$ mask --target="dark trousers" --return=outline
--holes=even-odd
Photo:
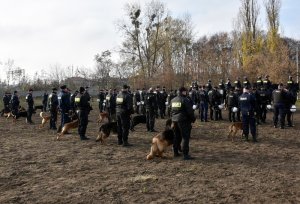
[[[140,112],[140,105],[136,105],[135,107],[135,111],[138,115]]]
[[[34,110],[32,106],[29,106],[27,110],[27,121],[30,123],[32,123],[32,115]]]
[[[214,106],[210,104],[209,106],[210,114],[210,120],[214,120],[213,115],[214,117]]]
[[[159,109],[161,118],[163,119],[164,118],[166,109],[165,104],[160,104]]]
[[[202,102],[201,101],[199,109],[200,117],[201,121],[207,121],[208,113],[208,103]]]
[[[65,123],[69,123],[70,121],[70,119],[68,113],[66,111],[62,111],[61,114],[61,127],[63,128]]]
[[[214,114],[214,120],[216,121],[222,119],[222,116],[221,111],[218,106],[219,105],[215,105],[213,108]]]
[[[99,104],[99,110],[102,114],[104,108],[103,103],[103,101],[100,101]]]
[[[292,114],[294,114],[290,111],[290,107],[289,106],[286,110],[286,114],[288,126],[292,126],[293,125],[292,122]]]
[[[267,107],[266,108],[267,104],[262,104],[260,105],[261,113],[261,117],[260,115],[261,121],[265,123],[266,121]]]
[[[12,114],[16,116],[16,120],[17,119],[19,114],[18,115],[19,109],[18,107],[13,107],[12,110]]]
[[[275,104],[274,107],[274,116],[273,118],[274,126],[277,126],[278,122],[278,117],[280,117],[280,123],[281,127],[284,127],[285,121],[285,108],[283,104]]]
[[[78,127],[78,131],[80,138],[84,138],[85,136],[88,123],[88,115],[89,111],[85,110],[80,110],[79,112],[78,110],[79,123]]]
[[[229,106],[228,109],[228,117],[230,122],[236,122],[236,116],[235,118],[236,113],[232,111],[233,106]]]
[[[128,114],[122,113],[117,113],[117,124],[118,136],[118,140],[119,144],[122,144],[124,142],[128,142],[128,138],[130,126],[130,116]]]
[[[57,110],[55,109],[50,109],[50,115],[51,113],[50,118],[51,116],[50,121],[50,129],[56,129],[57,114]]]
[[[146,123],[147,131],[151,131],[154,130],[155,120],[155,114],[154,110],[146,110]]]
[[[249,134],[249,126],[250,128],[251,134],[254,140],[256,140],[256,122],[255,118],[254,113],[248,112],[242,112],[242,119],[243,129],[243,133],[247,138]]]
[[[180,149],[181,143],[182,142],[182,149],[183,153],[185,156],[189,154],[189,143],[191,131],[192,128],[191,123],[190,123],[186,121],[181,121],[183,122],[174,122],[174,131],[175,135],[173,147],[174,153],[177,154]],[[183,140],[183,142],[181,141]]]
[[[43,103],[43,112],[46,112],[47,110],[47,102],[45,103]]]

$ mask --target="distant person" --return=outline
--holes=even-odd
[[[27,117],[26,122],[30,124],[33,124],[32,117],[32,116],[34,109],[34,101],[32,93],[33,93],[33,89],[30,88],[27,95],[26,96],[26,101],[28,106],[27,107]]]

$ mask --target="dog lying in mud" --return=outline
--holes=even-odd
[[[164,131],[158,134],[152,139],[152,143],[151,147],[150,152],[147,156],[147,160],[151,160],[152,159],[156,156],[161,157],[163,157],[163,153],[166,151],[167,147],[171,146],[173,143],[174,137],[173,124],[170,118],[166,122],[166,127]]]
[[[228,139],[232,138],[231,139],[233,143],[234,139],[235,138],[238,131],[243,131],[243,127],[242,122],[236,122],[234,123],[229,126],[229,130]],[[242,135],[240,136],[243,136],[243,132]]]
[[[109,122],[107,123],[106,123],[100,126],[99,131],[99,133],[97,137],[96,142],[100,141],[102,145],[103,144],[104,144],[106,139],[109,137],[111,132],[116,133],[117,133],[117,122]]]

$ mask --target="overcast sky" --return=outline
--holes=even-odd
[[[116,49],[121,41],[120,34],[118,33],[115,25],[117,20],[124,18],[124,4],[132,0],[76,0],[0,0],[0,60],[1,76],[3,79],[5,68],[2,63],[10,59],[14,59],[15,65],[25,69],[26,73],[31,75],[36,71],[43,69],[49,69],[50,65],[58,64],[62,66],[74,65],[75,66],[94,67],[94,55],[108,49]],[[187,13],[190,14],[197,36],[216,33],[222,31],[231,31],[233,27],[232,24],[233,20],[237,15],[240,4],[238,0],[163,0],[173,17],[180,17]],[[281,17],[281,31],[283,31],[285,36],[300,39],[300,1],[296,0],[282,0]],[[265,18],[261,8],[260,25],[265,26]],[[261,4],[264,0],[258,0]]]

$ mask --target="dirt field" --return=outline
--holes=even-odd
[[[151,161],[145,161],[146,156],[150,149],[151,138],[156,134],[145,132],[145,125],[138,125],[135,133],[130,133],[129,142],[134,145],[130,147],[117,146],[116,134],[107,139],[107,146],[95,142],[98,128],[95,120],[97,110],[91,113],[87,136],[92,139],[88,141],[80,141],[78,135],[75,130],[62,141],[55,141],[55,132],[48,130],[48,126],[39,131],[37,124],[41,122],[38,114],[34,115],[35,125],[26,125],[24,119],[20,119],[15,126],[11,120],[0,119],[0,203],[300,203],[300,113],[295,115],[295,127],[282,130],[271,128],[271,113],[268,114],[268,123],[258,127],[259,134],[258,139],[260,143],[244,142],[240,140],[233,142],[227,140],[228,121],[218,122],[200,123],[198,119],[193,126],[190,153],[196,159],[191,161],[183,161],[181,157],[174,160],[171,147],[166,154],[166,159],[155,158]],[[163,130],[164,120],[156,120],[157,130]]]

